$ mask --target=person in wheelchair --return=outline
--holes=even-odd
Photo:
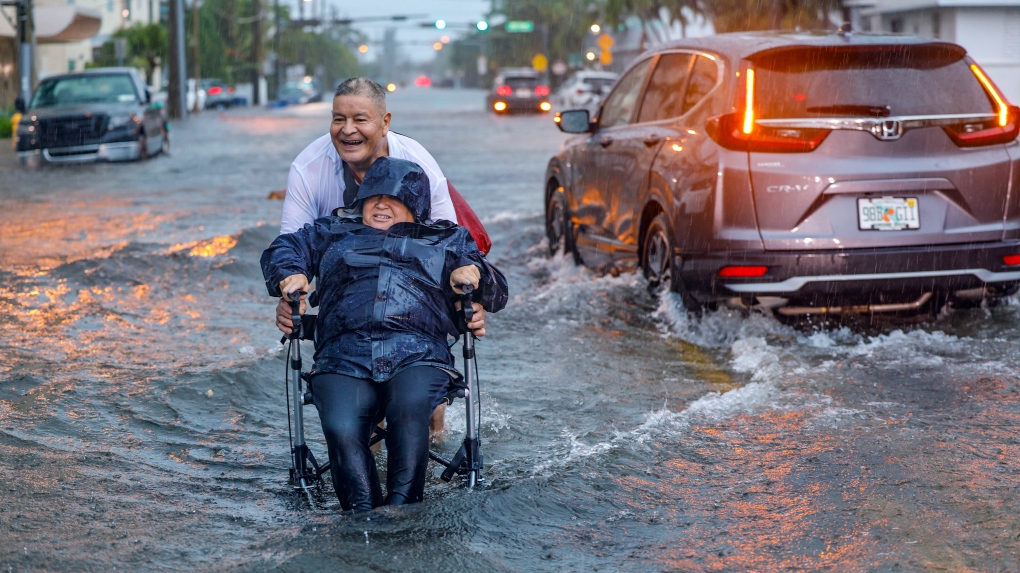
[[[365,511],[382,505],[412,504],[423,499],[428,457],[430,415],[458,375],[450,348],[457,337],[455,298],[464,284],[474,285],[475,299],[490,313],[505,307],[508,293],[506,278],[482,256],[467,230],[452,223],[430,220],[430,186],[426,173],[413,162],[383,156],[372,164],[352,205],[289,234],[281,234],[262,255],[261,264],[269,295],[287,297],[306,290],[311,279],[316,279],[320,308],[315,327],[315,353],[310,385],[326,439],[332,479],[343,510]],[[376,423],[386,419],[387,495],[384,499],[369,443]]]

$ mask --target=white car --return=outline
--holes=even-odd
[[[611,72],[589,71],[580,71],[570,78],[560,89],[558,93],[560,105],[565,108],[587,107],[597,105],[604,95],[608,93],[618,78],[618,74]]]

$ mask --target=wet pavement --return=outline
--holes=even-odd
[[[0,571],[450,571],[1020,571],[1018,327],[1020,303],[944,313],[928,321],[865,327],[794,327],[767,317],[722,310],[691,320],[674,295],[651,295],[637,275],[598,276],[561,257],[546,257],[541,203],[544,166],[564,138],[545,116],[496,117],[484,111],[482,92],[422,89],[392,94],[393,129],[422,141],[484,221],[496,244],[490,257],[510,278],[511,300],[506,310],[490,318],[490,336],[479,342],[486,483],[475,492],[431,477],[423,504],[353,516],[342,514],[328,488],[307,499],[289,489],[284,364],[257,260],[277,232],[281,203],[268,195],[284,187],[289,161],[328,126],[327,103],[286,110],[213,112],[174,126],[172,155],[143,163],[18,170],[8,147],[0,150],[0,560]],[[437,447],[448,454],[457,447],[463,418],[459,403],[448,415],[451,436]],[[306,422],[312,449],[325,457],[313,411]]]

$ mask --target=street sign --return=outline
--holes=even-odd
[[[547,70],[548,66],[548,60],[544,54],[537,54],[532,60],[532,65],[533,69],[538,72],[543,73]]]
[[[507,21],[505,25],[505,31],[509,33],[529,33],[534,31],[534,21]]]
[[[607,66],[612,64],[613,60],[611,49],[615,43],[615,41],[612,36],[606,33],[602,33],[598,38],[596,42],[601,49],[599,56],[599,63],[603,66]]]

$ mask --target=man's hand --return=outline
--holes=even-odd
[[[451,286],[456,294],[461,294],[460,286],[469,283],[477,290],[480,279],[480,269],[476,266],[472,264],[455,269],[451,274],[450,279]]]
[[[298,290],[307,292],[309,285],[307,277],[304,275],[299,273],[299,274],[290,275],[282,280],[279,286],[284,298],[290,301],[290,294]]]
[[[308,282],[306,276],[299,274],[286,277],[280,284],[280,288],[283,295],[280,299],[276,311],[276,324],[279,330],[285,334],[291,334],[293,329],[293,322],[291,318],[291,310],[289,302],[289,295],[298,290],[307,291],[308,287]],[[306,295],[302,295],[300,300],[299,313],[304,314],[307,308]]]

